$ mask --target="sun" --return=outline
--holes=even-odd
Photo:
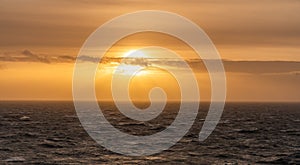
[[[142,74],[146,74],[145,70],[147,70],[147,67],[143,62],[135,59],[142,59],[149,58],[149,56],[144,52],[140,50],[130,50],[124,53],[123,54],[123,58],[124,56],[123,62],[121,62],[119,66],[116,67],[115,72],[117,74],[125,76],[139,76]],[[134,61],[134,64],[133,62],[131,63],[130,61]],[[143,69],[143,72],[139,72],[142,71]]]

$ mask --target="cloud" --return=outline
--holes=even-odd
[[[27,49],[17,52],[5,52],[0,55],[0,62],[36,62],[49,64],[54,63],[75,63],[75,61],[80,62],[86,62],[99,63],[102,68],[109,67],[113,67],[117,66],[121,64],[130,65],[138,65],[144,67],[154,66],[157,67],[173,67],[179,69],[185,69],[185,62],[175,58],[139,58],[127,57],[123,58],[119,57],[103,57],[100,62],[99,59],[95,57],[84,55],[77,58],[77,60],[75,56],[65,55],[49,55],[38,53],[33,52]],[[264,75],[292,75],[296,76],[300,75],[300,61],[237,61],[223,60],[223,64],[226,72],[235,73],[259,74]],[[186,59],[186,63],[197,72],[206,72],[206,68],[204,62],[200,59]],[[0,69],[5,69],[5,67],[0,64]],[[208,60],[208,62],[214,62],[214,60]]]
[[[253,73],[257,74],[264,73],[283,73],[296,72],[300,71],[300,62],[294,61],[225,61],[225,63],[224,63],[226,71],[230,72],[234,72]]]
[[[279,73],[264,73],[261,75],[270,76],[276,76],[280,75],[293,76],[300,76],[300,71],[292,71],[290,72],[285,72],[281,73],[283,72]]]
[[[1,54],[0,55],[0,61],[3,62],[34,62],[49,63],[47,64],[54,63],[67,63],[72,62],[76,59],[72,56],[60,55],[48,55],[35,53],[27,49],[20,52],[5,52]]]
[[[119,57],[104,57],[100,60],[102,61],[99,60],[99,58],[89,56],[85,55],[78,57],[77,60],[79,62],[87,62],[98,63],[100,61],[100,63],[100,64],[117,65],[121,64],[132,65],[149,66],[151,64],[152,60],[149,58],[133,58],[127,57],[123,58]]]
[[[222,60],[226,72],[237,73],[260,74],[270,75],[273,74],[280,74],[299,75],[300,71],[300,62],[296,61],[238,61]],[[147,66],[173,67],[180,69],[184,69],[185,62],[177,59],[159,58],[123,58],[125,59],[119,58],[103,58],[101,64],[110,66],[113,65],[127,64],[128,65],[139,65],[144,67]],[[204,63],[201,59],[189,59],[185,61],[192,68],[198,72],[206,72],[206,67]],[[217,62],[214,60],[209,60],[207,61],[213,65],[213,62]]]
[[[99,61],[99,59],[98,58],[85,55],[83,55],[79,57],[76,59],[80,62],[87,62],[98,63]]]

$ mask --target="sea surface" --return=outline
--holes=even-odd
[[[226,164],[230,165],[235,164],[300,164],[300,103],[227,103],[220,121],[213,133],[203,142],[198,142],[198,135],[207,113],[209,105],[208,103],[201,103],[196,121],[188,132],[178,143],[167,150],[161,152],[150,156],[126,156],[112,152],[98,144],[88,135],[81,125],[77,116],[72,102],[18,102],[9,101],[5,102],[0,102],[0,164]],[[102,102],[98,104],[101,107],[106,118],[114,127],[125,133],[140,136],[150,135],[164,130],[173,122],[178,112],[180,103],[168,103],[162,114],[156,118],[147,122],[138,122],[128,118],[119,112],[117,108],[111,102]],[[147,103],[137,103],[137,107],[146,107]]]

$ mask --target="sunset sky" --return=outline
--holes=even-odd
[[[90,34],[105,22],[120,15],[139,10],[164,10],[179,14],[193,21],[207,33],[218,50],[223,61],[227,77],[227,101],[289,101],[300,102],[300,0],[254,0],[250,1],[238,0],[192,0],[188,1],[168,0],[162,1],[126,0],[122,1],[86,0],[75,0],[71,1],[63,0],[42,1],[38,0],[0,0],[0,100],[72,100],[72,76],[75,59],[82,45]],[[182,56],[192,68],[197,76],[202,100],[208,101],[210,96],[210,82],[204,66],[201,60],[196,58],[195,52],[183,42],[173,37],[163,34],[146,32],[132,35],[124,38],[111,47],[100,65],[96,77],[96,92],[99,99],[110,99],[110,89],[109,82],[112,70],[118,66],[126,64],[125,70],[131,67],[141,67],[157,65],[180,68],[180,64],[174,59],[165,59],[163,64],[159,63],[163,55],[155,57],[153,52],[143,52],[142,61],[128,59],[122,62],[120,58],[125,56],[128,52],[147,46],[158,46],[165,47],[176,52]],[[178,99],[177,85],[171,76],[150,68],[133,79],[131,86],[133,98],[147,98],[147,92],[152,86],[159,85],[166,90],[170,99]],[[159,80],[167,83],[156,82]],[[122,29],[122,24],[118,28]]]

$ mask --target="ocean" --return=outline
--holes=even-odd
[[[197,117],[193,125],[186,135],[176,144],[170,148],[154,155],[146,156],[127,156],[115,153],[108,150],[95,142],[82,127],[76,114],[74,107],[73,102],[68,102],[42,101],[38,102],[30,101],[2,101],[0,104],[0,164],[229,164],[300,164],[300,103],[226,103],[222,117],[216,128],[213,132],[205,141],[199,142],[198,136],[210,104],[206,103],[201,103]],[[168,127],[176,117],[180,104],[175,102],[168,103],[162,114],[156,118],[147,122],[139,122],[132,120],[121,114],[113,104],[109,102],[100,102],[99,105],[108,121],[116,128],[125,133],[140,136],[150,135],[161,131]],[[144,103],[137,103],[139,107],[148,106]]]

